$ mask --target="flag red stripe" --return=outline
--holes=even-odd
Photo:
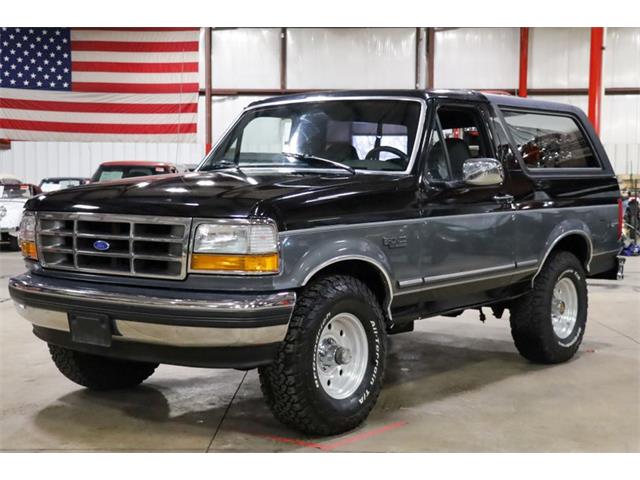
[[[132,72],[139,73],[173,73],[186,72],[184,73],[198,72],[198,62],[170,63],[138,63],[116,62],[82,62],[72,62],[72,71],[95,72],[124,72],[128,73]]]
[[[83,92],[116,93],[193,93],[199,91],[198,83],[188,83],[152,84],[130,83],[111,83],[89,82],[73,82],[72,87],[72,91]]]
[[[197,113],[197,103],[167,104],[157,104],[149,103],[145,104],[127,103],[102,103],[80,102],[44,101],[32,100],[10,99],[2,98],[0,101],[0,108],[11,109],[46,111],[89,113],[116,113],[139,114],[162,114]]]
[[[73,27],[73,30],[80,30],[87,31],[91,30],[106,31],[127,31],[134,32],[138,31],[143,32],[155,32],[153,31],[161,32],[184,31],[196,31],[200,30],[200,27]]]
[[[178,141],[192,139],[197,130],[195,119],[198,109],[197,97],[199,86],[196,79],[199,65],[194,55],[199,51],[198,28],[176,27],[130,27],[82,28],[69,45],[77,61],[72,62],[73,81],[70,92],[53,92],[41,95],[10,95],[18,98],[0,98],[0,109],[5,112],[0,119],[0,131],[14,132],[16,136],[46,138],[80,138],[84,135],[93,135],[93,139],[108,139],[119,135],[136,140],[147,135],[158,140],[174,139]],[[157,55],[172,57],[169,62]]]
[[[32,121],[8,119],[0,119],[0,127],[5,129],[24,130],[58,132],[83,133],[94,134],[181,134],[196,133],[196,123],[173,124],[95,124],[39,121]]]
[[[82,41],[78,40],[71,42],[72,47],[72,51],[99,51],[122,52],[197,52],[199,47],[199,42],[195,41],[191,42],[129,42],[107,41]]]

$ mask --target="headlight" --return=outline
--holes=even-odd
[[[203,271],[227,273],[277,273],[279,269],[279,260],[277,238],[277,229],[273,223],[256,223],[236,221],[226,221],[215,223],[202,223],[196,228],[191,259],[191,269],[197,271]]]
[[[24,211],[19,228],[18,237],[19,245],[23,255],[27,258],[37,260],[37,252],[35,239],[36,219],[34,212],[28,211]]]

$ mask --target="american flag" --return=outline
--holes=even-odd
[[[54,28],[4,28],[0,29],[0,138],[15,140],[105,141],[194,142],[196,138],[198,89],[198,67],[199,28],[116,28],[110,29]]]

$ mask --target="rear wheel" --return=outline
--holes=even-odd
[[[338,434],[354,428],[364,421],[373,407],[381,389],[385,363],[386,342],[383,313],[378,301],[369,288],[358,279],[343,274],[322,278],[308,286],[298,298],[286,338],[279,350],[273,364],[259,369],[260,382],[264,396],[275,417],[288,426],[308,434],[319,435]]]
[[[148,378],[159,364],[115,359],[79,352],[55,345],[49,344],[49,348],[53,361],[61,373],[73,382],[93,390],[106,390],[128,388],[138,385]]]
[[[512,334],[516,347],[522,356],[533,362],[550,364],[563,362],[572,358],[580,346],[586,327],[588,304],[586,278],[584,268],[576,256],[569,252],[563,251],[554,254],[548,259],[535,281],[533,291],[513,302],[510,309],[511,314],[510,319]]]

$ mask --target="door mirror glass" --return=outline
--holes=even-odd
[[[463,182],[469,185],[480,186],[487,186],[500,185],[504,180],[504,171],[502,165],[498,160],[491,158],[472,158],[466,160],[463,165]]]

